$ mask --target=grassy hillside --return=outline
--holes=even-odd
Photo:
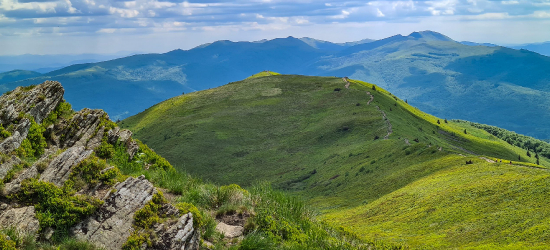
[[[543,177],[550,163],[542,156],[538,166],[534,157],[527,157],[524,149],[513,146],[481,129],[464,122],[447,121],[424,113],[379,87],[365,82],[350,80],[349,90],[342,78],[287,75],[269,75],[231,83],[218,88],[188,94],[170,99],[119,123],[121,127],[130,129],[141,139],[180,169],[220,184],[237,183],[246,187],[258,181],[272,182],[274,186],[305,198],[319,209],[334,223],[345,226],[349,225],[367,239],[380,238],[413,246],[480,246],[487,243],[503,247],[511,242],[460,236],[454,241],[444,234],[476,218],[486,217],[501,210],[483,200],[498,200],[493,194],[498,193],[510,202],[521,202],[523,191],[531,182]],[[375,207],[385,210],[385,200],[405,191],[415,198],[425,194],[420,192],[429,187],[443,194],[426,197],[426,204],[454,204],[454,212],[468,216],[455,216],[453,223],[442,224],[433,234],[425,234],[432,229],[419,226],[417,231],[406,223],[388,224],[402,217],[396,212],[370,219],[360,212]],[[519,191],[513,195],[500,192],[511,185],[506,179],[496,179],[479,184],[495,192],[476,193],[472,185],[494,174],[493,170],[520,180],[512,186]],[[396,200],[396,209],[425,211],[428,205],[411,205],[415,200]],[[458,184],[439,190],[444,173],[453,173]],[[544,235],[536,234],[519,237],[513,232],[515,239],[521,242],[540,242]],[[471,200],[443,195],[455,192],[473,197],[478,202],[473,210],[469,208]],[[528,214],[533,204],[519,203],[515,208],[521,213]],[[418,217],[418,225],[431,225],[431,217]],[[542,192],[533,196],[535,204],[540,204],[546,194]],[[477,231],[492,231],[493,221],[489,221]],[[514,214],[508,214],[502,218],[515,219]],[[533,222],[533,226],[540,226],[543,220]],[[520,229],[527,230],[531,224],[524,224]],[[548,215],[542,213],[540,218],[549,219]],[[391,234],[382,234],[386,231],[396,232]]]

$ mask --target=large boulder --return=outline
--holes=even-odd
[[[31,125],[31,123],[28,119],[24,118],[19,123],[16,127],[15,130],[12,135],[0,143],[0,152],[4,154],[8,154],[12,152],[16,149],[19,148],[24,139],[26,139],[29,130]]]
[[[108,115],[102,110],[92,110],[86,108],[74,114],[70,121],[62,121],[62,122],[53,126],[49,127],[47,133],[52,134],[51,143],[60,148],[66,148],[74,146],[84,146],[88,148],[93,149],[101,144],[105,128],[102,126],[100,127],[102,121],[109,119]]]
[[[178,218],[177,220],[173,221],[168,220],[162,224],[158,224],[155,228],[155,233],[157,237],[157,241],[153,242],[151,249],[160,250],[171,250],[188,249],[193,250],[199,248],[199,238],[200,234],[194,229],[193,224],[193,217],[192,213],[187,213]]]
[[[37,123],[41,123],[44,118],[46,118],[49,113],[54,110],[59,103],[63,98],[64,90],[61,84],[55,81],[47,81],[32,88],[30,87],[19,87],[7,94],[2,95],[0,98],[0,123],[3,125],[7,125],[19,120],[19,113],[27,113],[31,115]]]
[[[120,249],[132,232],[133,219],[134,213],[144,207],[147,202],[149,202],[157,191],[153,184],[146,180],[143,175],[138,178],[130,177],[123,182],[118,184],[114,187],[116,191],[105,199],[104,203],[91,217],[76,225],[72,230],[76,237],[83,240],[89,241],[97,246],[110,250]]]
[[[41,175],[40,178],[41,181],[45,181],[53,183],[58,186],[62,186],[65,182],[70,176],[71,171],[73,167],[77,165],[82,161],[90,156],[94,152],[91,150],[87,150],[82,146],[77,146],[66,149],[67,150],[60,154],[54,159],[50,162],[48,166]]]

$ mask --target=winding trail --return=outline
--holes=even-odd
[[[348,80],[350,79],[347,77],[343,77],[342,80],[346,83],[345,88],[348,89],[349,89],[350,83]]]
[[[386,123],[387,127],[387,135],[383,138],[385,139],[389,139],[389,135],[391,135],[393,133],[392,126],[388,118],[387,117],[385,112],[378,107],[380,106],[376,106],[376,107],[380,113],[381,112]]]
[[[389,136],[393,133],[392,126],[389,119],[387,118],[386,113],[382,110],[381,110],[379,106],[376,106],[377,110],[382,113],[383,118],[386,123],[387,127],[387,133],[384,137],[385,140],[389,139]],[[348,89],[349,89],[350,84],[351,84],[348,77],[343,77],[342,80],[346,83],[345,88]],[[368,91],[365,93],[371,97],[367,103],[368,106],[374,100],[374,96]]]

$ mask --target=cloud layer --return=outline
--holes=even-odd
[[[494,1],[484,0],[403,1],[295,0],[193,0],[189,1],[169,0],[135,0],[131,1],[117,0],[0,0],[0,36],[15,41],[30,38],[80,37],[85,36],[89,38],[112,36],[122,37],[126,36],[157,37],[161,34],[171,34],[165,37],[175,38],[174,33],[186,34],[186,38],[200,36],[204,40],[221,33],[240,34],[255,34],[254,37],[268,38],[270,34],[285,34],[281,31],[297,32],[301,31],[305,34],[312,34],[312,29],[331,29],[359,27],[394,27],[414,27],[410,24],[437,22],[450,23],[449,32],[453,33],[453,28],[468,27],[468,23],[485,23],[488,28],[493,22],[511,23],[511,27],[523,23],[543,27],[550,19],[550,0],[537,0],[533,1],[519,0]],[[380,31],[378,36],[391,35],[387,28],[388,34]],[[423,29],[423,26],[416,25],[414,29]],[[244,35],[243,40],[247,40],[251,35]],[[379,38],[365,35],[361,38]]]

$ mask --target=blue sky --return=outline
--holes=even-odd
[[[121,51],[164,52],[178,48],[185,49],[216,40],[248,41],[290,36],[315,38],[335,42],[355,41],[367,38],[378,39],[397,34],[405,35],[414,31],[429,30],[440,32],[458,41],[464,40],[502,44],[514,44],[550,41],[550,0],[536,0],[532,1],[516,0],[497,1],[483,0],[407,1],[291,0],[192,0],[188,1],[172,0],[0,0],[0,55],[15,54],[55,54],[110,53]]]

